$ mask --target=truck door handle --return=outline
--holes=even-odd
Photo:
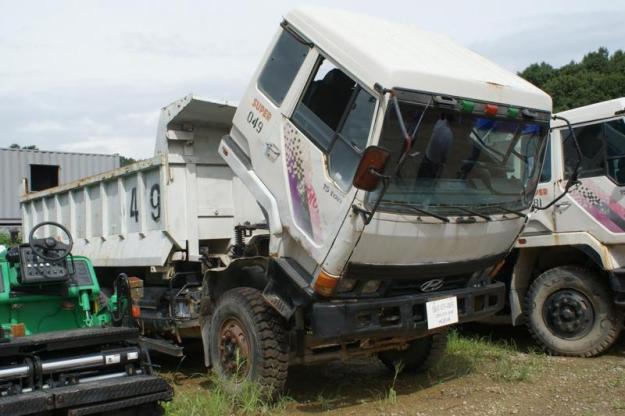
[[[280,155],[280,149],[274,144],[266,141],[265,146],[265,156],[269,158],[271,161],[275,161]]]
[[[563,210],[569,208],[571,204],[569,203],[571,202],[561,202],[556,204],[555,203],[555,208],[558,209]]]

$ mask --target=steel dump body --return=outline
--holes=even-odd
[[[75,239],[74,254],[90,257],[95,267],[161,267],[174,260],[199,260],[199,240],[209,240],[216,249],[228,246],[234,225],[235,204],[234,193],[239,210],[252,212],[251,217],[262,217],[253,200],[217,152],[219,140],[229,129],[229,117],[234,109],[230,106],[199,100],[189,96],[172,104],[177,112],[164,107],[158,139],[180,152],[161,153],[150,159],[44,191],[22,195],[21,203],[24,236],[35,224],[45,221],[56,221],[66,225]],[[185,124],[193,122],[194,131],[183,131]],[[207,109],[213,113],[202,113]]]

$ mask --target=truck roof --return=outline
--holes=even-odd
[[[586,122],[613,117],[620,114],[625,116],[625,97],[622,97],[572,109],[556,114],[558,115],[567,118],[571,124],[583,123]],[[557,128],[565,124],[562,120],[557,120],[552,123],[552,127]]]
[[[377,82],[386,88],[399,87],[408,89],[456,96],[496,103],[502,103],[551,112],[552,106],[551,97],[537,87],[470,50],[455,43],[447,37],[410,26],[349,12],[319,8],[303,7],[294,9],[286,15],[285,20],[322,50],[341,63],[371,89]]]

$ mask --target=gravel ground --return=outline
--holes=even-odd
[[[622,338],[606,355],[591,359],[552,357],[536,352],[525,329],[477,326],[452,334],[447,354],[436,368],[424,375],[401,374],[397,377],[374,358],[352,360],[348,362],[290,368],[287,396],[276,409],[236,410],[232,413],[256,413],[306,415],[311,414],[344,415],[546,415],[625,415],[625,343]],[[211,395],[211,388],[203,369],[189,357],[176,372],[170,363],[163,368],[165,375],[176,381],[176,401],[191,395]],[[185,408],[185,416],[209,414],[206,410]]]

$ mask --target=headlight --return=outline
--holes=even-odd
[[[482,287],[487,285],[491,283],[491,278],[488,273],[489,269],[485,269],[487,270],[475,272],[469,280],[466,287]]]
[[[361,292],[363,294],[369,294],[374,293],[379,289],[381,282],[380,280],[368,280],[363,286]]]
[[[348,278],[343,278],[339,281],[338,285],[337,290],[338,293],[342,293],[349,292],[353,290],[358,280],[354,279]]]

